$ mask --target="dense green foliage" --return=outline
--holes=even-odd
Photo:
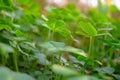
[[[99,6],[99,9],[93,9],[89,11],[85,14],[76,8],[74,4],[70,4],[64,8],[60,8],[46,7],[46,9],[50,13],[46,16],[40,12],[40,6],[32,0],[0,0],[0,67],[0,80],[120,80],[120,40],[119,42],[120,37],[119,33],[120,29],[120,12],[115,6],[111,6],[108,11],[106,10],[99,10],[104,6]],[[105,13],[102,11],[107,11]]]

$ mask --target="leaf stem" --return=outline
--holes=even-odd
[[[93,43],[93,39],[94,38],[90,37],[90,41],[88,54],[88,58],[92,58],[92,49]]]
[[[18,72],[19,71],[18,67],[17,58],[17,53],[15,53],[17,52],[13,53],[13,59],[16,71]]]

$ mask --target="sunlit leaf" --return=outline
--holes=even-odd
[[[59,65],[55,64],[52,66],[52,70],[56,73],[61,75],[66,76],[78,75],[78,72],[69,68]]]
[[[97,31],[93,25],[91,23],[87,22],[82,22],[81,20],[80,25],[81,30],[85,33],[85,36],[93,36],[97,35]]]
[[[4,24],[0,24],[0,30],[3,30],[4,29],[9,31],[12,30],[11,27],[5,24],[3,25]]]
[[[63,50],[64,51],[74,53],[82,56],[87,57],[87,55],[83,50],[75,48],[70,46],[66,46]]]
[[[18,37],[26,37],[27,35],[20,31],[21,30],[16,30],[15,33]]]

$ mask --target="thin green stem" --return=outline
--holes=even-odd
[[[19,71],[17,59],[17,53],[13,53],[13,59],[16,71],[18,72]]]
[[[112,65],[114,65],[113,62],[113,58],[112,60],[113,56],[113,50],[114,52],[113,48],[113,46],[110,50],[110,65],[114,66]]]
[[[50,40],[51,30],[48,30],[48,34],[45,41],[49,41]]]
[[[54,29],[51,33],[51,37],[50,40],[53,40],[54,34]]]
[[[91,36],[90,39],[89,50],[88,55],[89,53],[88,58],[92,58],[92,50],[93,42],[93,38]]]
[[[88,58],[87,58],[85,63],[82,69],[82,74],[85,74],[85,71],[87,67],[88,61],[88,60],[93,58],[92,55],[93,57],[92,53],[93,41],[93,37],[90,37],[90,41],[88,53]],[[92,63],[92,66],[94,66],[94,63]]]
[[[7,59],[7,55],[3,55],[2,53],[1,57],[2,55],[2,65],[6,65]]]

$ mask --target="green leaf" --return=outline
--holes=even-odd
[[[3,0],[4,4],[7,6],[13,6],[13,4],[14,0]]]
[[[38,63],[44,65],[50,65],[50,63],[47,59],[46,55],[41,53],[35,53],[35,57],[38,59]]]
[[[49,50],[49,51],[53,51],[53,52],[57,51],[61,51],[73,53],[86,57],[87,57],[87,53],[86,55],[85,52],[83,50],[79,49],[69,46],[65,46],[65,44],[61,42],[49,41],[51,42],[46,42],[42,44],[40,44],[40,46]]]
[[[17,37],[27,37],[27,35],[19,30],[16,30],[15,33]]]
[[[13,53],[14,51],[14,49],[9,45],[4,43],[0,43],[0,50],[1,50],[6,53]]]
[[[116,74],[112,74],[112,76],[118,80],[120,80],[120,75]]]
[[[52,19],[47,22],[47,23],[53,31],[56,31],[57,28],[64,28],[66,24],[65,23],[65,22],[61,20]]]
[[[48,21],[48,19],[45,15],[41,15],[42,18],[46,21]]]
[[[80,77],[75,77],[69,78],[66,80],[101,80],[97,78],[92,76],[82,76]]]
[[[113,74],[115,71],[115,69],[110,67],[103,67],[105,68],[101,68],[95,69],[100,73],[109,74]]]
[[[32,51],[34,53],[38,51],[35,46],[31,43],[29,42],[24,41],[20,43],[19,44],[18,48],[20,52],[26,55],[28,55],[26,54]]]
[[[56,26],[60,27],[64,26],[63,27],[66,25],[64,21],[62,20],[56,20],[55,24],[56,22]]]
[[[74,53],[82,56],[87,57],[87,53],[86,55],[85,52],[83,50],[75,48],[70,46],[66,46],[62,51]]]
[[[39,25],[41,25],[46,28],[50,30],[51,29],[45,22],[45,21],[39,19],[35,21],[37,22],[36,23]]]
[[[80,26],[81,30],[85,33],[81,35],[84,35],[88,37],[92,36],[96,36],[97,35],[97,31],[91,23],[87,22],[80,21],[82,22],[80,22]]]
[[[14,72],[9,69],[5,67],[0,67],[0,80],[36,80],[34,79],[30,76],[26,74],[17,72]]]
[[[4,29],[9,31],[12,30],[11,27],[5,24],[0,24],[0,31]]]
[[[8,11],[12,11],[14,10],[10,7],[6,6],[0,6],[0,10]]]
[[[55,64],[52,66],[52,71],[56,73],[61,75],[66,76],[78,75],[78,72],[69,68],[59,65]]]
[[[59,36],[63,36],[62,37],[68,40],[73,39],[73,37],[70,30],[66,28],[57,28],[55,32],[59,34],[61,35]]]
[[[64,49],[65,44],[61,42],[49,41],[50,42],[46,42],[42,44],[40,44],[40,46],[47,49],[51,51],[60,51],[63,47]]]

